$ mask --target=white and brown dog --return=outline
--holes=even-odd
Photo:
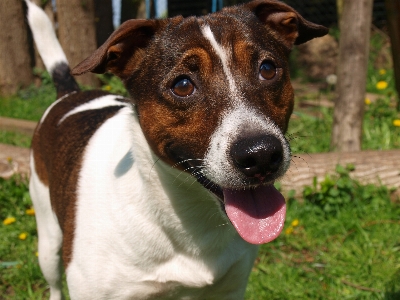
[[[59,99],[48,108],[36,129],[32,143],[30,191],[36,212],[39,238],[39,258],[41,269],[50,286],[51,299],[61,299],[61,268],[63,262],[71,299],[243,299],[248,277],[257,253],[257,245],[271,241],[281,232],[285,218],[285,200],[272,184],[288,170],[291,157],[289,144],[284,136],[293,107],[293,90],[289,79],[288,56],[292,46],[326,34],[326,28],[307,21],[289,6],[274,0],[258,0],[202,17],[178,17],[162,20],[130,20],[121,25],[102,46],[73,70],[73,74],[110,72],[121,78],[130,94],[130,99],[100,91],[81,91],[69,71],[67,60],[43,11],[27,0],[28,20],[41,56],[56,85]]]

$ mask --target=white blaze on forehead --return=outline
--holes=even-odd
[[[231,70],[229,68],[229,63],[231,54],[229,50],[223,48],[216,40],[213,34],[209,25],[204,25],[201,29],[204,36],[210,43],[216,53],[220,59],[222,64],[224,73],[228,80],[230,91],[233,98],[232,100],[236,98],[238,96],[238,92],[236,86]]]
[[[209,179],[223,188],[243,188],[246,180],[245,176],[235,167],[230,156],[230,151],[232,144],[242,137],[248,135],[253,135],[262,134],[275,136],[280,141],[283,148],[283,161],[279,169],[276,173],[276,177],[282,176],[288,168],[290,161],[290,147],[279,127],[270,119],[257,110],[246,104],[246,100],[241,94],[237,87],[233,77],[231,60],[233,55],[230,50],[225,48],[217,42],[213,33],[209,25],[205,25],[200,28],[203,35],[210,43],[215,53],[221,61],[223,67],[223,71],[229,84],[229,96],[232,106],[225,107],[225,112],[221,116],[220,124],[219,124],[210,138],[210,143],[204,158],[204,173]]]

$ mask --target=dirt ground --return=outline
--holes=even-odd
[[[26,175],[29,175],[29,154],[30,150],[28,149],[4,144],[0,144],[0,177],[7,178],[11,177],[14,174],[18,173]]]

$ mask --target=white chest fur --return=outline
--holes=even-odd
[[[257,251],[257,247],[246,243],[239,237],[234,229],[221,214],[219,205],[212,195],[185,173],[170,167],[160,161],[156,163],[141,131],[137,120],[128,107],[105,122],[91,139],[84,155],[78,189],[75,234],[73,244],[72,259],[67,270],[68,283],[75,299],[90,299],[94,294],[99,295],[98,299],[169,299],[190,297],[187,299],[233,299],[240,298],[245,288],[244,274],[249,273]],[[218,281],[218,290],[211,285]],[[84,279],[85,285],[81,285]]]

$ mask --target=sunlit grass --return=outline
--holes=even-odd
[[[384,187],[377,187],[370,185],[362,185],[352,180],[344,173],[332,182],[329,178],[320,185],[330,185],[330,189],[310,188],[313,195],[320,195],[315,199],[325,199],[329,196],[331,206],[329,210],[323,204],[311,203],[306,196],[305,201],[289,200],[286,227],[280,237],[271,243],[261,247],[258,260],[251,275],[246,299],[400,299],[400,241],[397,237],[400,233],[400,199],[394,200],[392,192]],[[349,196],[350,202],[341,201],[344,196]],[[337,185],[338,180],[342,180],[345,184]],[[353,186],[352,190],[347,188]]]
[[[23,133],[14,132],[12,131],[0,130],[0,143],[2,143],[21,147],[28,148],[30,147],[31,143],[31,136]]]
[[[278,239],[261,247],[258,258],[252,271],[245,299],[389,299],[399,299],[400,295],[400,209],[399,199],[394,197],[386,187],[360,186],[357,198],[340,206],[336,210],[327,212],[323,207],[309,201],[290,198],[288,204],[286,226]],[[0,291],[2,299],[48,299],[48,290],[39,268],[37,256],[37,233],[26,180],[17,177],[9,180],[0,179]],[[318,187],[313,189],[312,193],[323,193]],[[15,218],[12,222],[2,223],[9,218]],[[21,239],[23,232],[27,237]],[[344,178],[347,182],[352,179]]]

